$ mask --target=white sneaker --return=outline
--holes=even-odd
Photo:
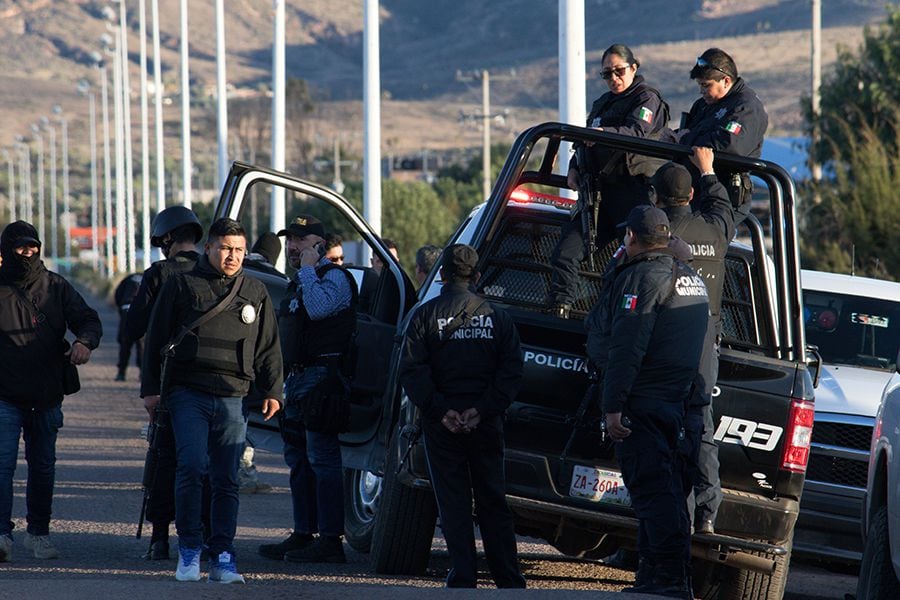
[[[201,577],[199,565],[200,560],[201,548],[186,548],[179,545],[178,553],[179,553],[175,577],[179,581],[199,581]]]
[[[59,552],[52,544],[49,539],[49,535],[33,535],[26,532],[24,539],[24,545],[26,549],[33,551],[35,558],[42,559],[54,559],[59,557]]]
[[[210,559],[208,582],[212,583],[235,584],[244,584],[245,580],[237,571],[234,556],[228,552],[222,552],[216,557]]]
[[[12,557],[12,553],[13,541],[10,535],[0,535],[0,562],[9,562]]]

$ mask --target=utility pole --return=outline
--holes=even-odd
[[[141,152],[141,167],[142,185],[141,189],[142,213],[142,231],[143,269],[149,269],[151,248],[150,239],[150,201],[148,119],[147,72],[146,13],[145,0],[139,0],[139,12],[140,84]]]
[[[44,177],[44,151],[43,138],[40,133],[40,126],[34,123],[31,128],[38,146],[37,181],[38,179],[38,233],[42,242],[46,242],[45,224]]]
[[[17,220],[15,177],[14,163],[13,165],[14,155],[8,150],[3,148],[2,153],[7,162],[8,172],[8,188],[9,210],[9,222],[11,223]]]
[[[183,205],[190,209],[192,205],[191,190],[192,167],[191,148],[190,95],[190,85],[188,61],[189,57],[188,28],[188,7],[187,0],[181,0],[180,4],[181,14],[181,97],[182,129],[182,171]]]
[[[380,236],[382,232],[382,199],[381,148],[380,35],[379,4],[378,0],[363,0],[364,8],[363,42],[364,50],[363,58],[364,132],[364,191],[363,196],[364,216],[376,234]],[[367,255],[364,259],[371,257],[370,249],[366,249]]]
[[[157,214],[165,209],[165,190],[166,186],[165,177],[163,123],[162,103],[163,89],[161,78],[161,59],[158,0],[151,0],[152,36],[154,63],[154,104],[156,155],[157,208]]]
[[[585,37],[584,0],[559,0],[559,21],[558,25],[559,35],[559,120],[563,123],[583,125],[586,112],[585,59]],[[557,158],[557,169],[564,177],[567,172],[571,142],[561,143]],[[570,190],[562,190],[571,197]]]
[[[822,168],[815,157],[815,149],[820,140],[820,114],[821,61],[821,0],[812,0],[811,55],[811,90],[812,136],[810,145],[811,153],[811,175],[814,182],[820,181],[822,177]],[[815,200],[818,204],[818,195]]]
[[[49,135],[50,185],[50,257],[56,265],[59,258],[58,245],[58,226],[57,171],[58,164],[56,150],[56,135],[55,130],[47,117],[45,116],[40,119],[41,126],[46,130]]]
[[[226,85],[226,61],[225,32],[224,21],[225,17],[223,0],[215,0],[216,22],[216,78],[217,100],[217,132],[218,154],[218,186],[220,190],[224,187],[229,167],[227,141],[228,137],[227,94]]]
[[[272,168],[277,171],[285,170],[285,80],[285,0],[273,0],[274,17],[273,32],[273,76],[272,129]],[[284,189],[280,186],[272,186],[270,205],[270,230],[276,232],[284,228],[285,224],[285,214]],[[282,272],[285,268],[285,252],[281,252],[275,266]]]
[[[491,120],[500,114],[491,114],[490,105],[490,82],[491,76],[487,68],[466,74],[458,70],[456,76],[457,81],[472,81],[480,79],[482,86],[482,111],[480,115],[462,115],[468,117],[481,119],[482,123],[483,169],[483,199],[487,200],[490,196],[492,179],[491,174]],[[510,71],[508,75],[493,75],[495,81],[512,80],[515,76],[515,71]]]

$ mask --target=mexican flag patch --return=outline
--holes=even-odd
[[[651,123],[653,118],[654,112],[645,107],[641,107],[638,117],[641,120],[647,123]]]
[[[735,121],[729,121],[725,126],[725,130],[735,135],[739,134],[742,128],[741,124]]]
[[[631,294],[625,294],[623,298],[622,308],[626,310],[631,311],[635,309],[637,304],[638,296]]]

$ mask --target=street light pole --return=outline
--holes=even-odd
[[[182,139],[182,173],[183,205],[189,208],[192,206],[191,189],[192,168],[191,153],[190,85],[188,59],[189,55],[188,30],[188,9],[187,0],[181,0],[180,4],[181,12],[181,85]]]
[[[44,192],[44,155],[43,138],[40,134],[40,128],[36,123],[31,126],[34,138],[38,145],[38,162],[37,166],[38,178],[38,234],[42,242],[46,242],[45,221]]]
[[[7,162],[8,172],[8,189],[10,222],[17,221],[16,195],[15,182],[15,173],[13,161],[14,156],[8,150],[4,149],[3,154]]]
[[[166,187],[165,174],[163,123],[162,103],[163,89],[161,78],[161,59],[158,0],[151,0],[152,33],[154,64],[154,103],[156,154],[157,210],[157,214],[165,209],[165,191]]]
[[[120,64],[122,72],[122,93],[125,161],[126,209],[127,259],[127,269],[129,273],[134,272],[136,268],[135,257],[135,231],[133,165],[132,130],[131,124],[130,87],[127,32],[127,23],[126,4],[125,0],[119,0],[119,8]]]
[[[277,171],[285,170],[285,61],[285,0],[274,0],[273,79],[272,130],[272,168]],[[285,221],[284,190],[281,186],[272,186],[270,210],[270,230],[277,232],[284,228]],[[285,252],[279,254],[276,266],[279,270],[284,271],[285,265]]]
[[[379,4],[378,0],[364,0],[363,54],[364,136],[364,215],[376,234],[381,235],[382,207],[381,178],[381,144],[380,77]]]
[[[42,117],[40,121],[42,126],[49,133],[50,159],[50,226],[51,231],[50,240],[50,257],[56,265],[59,258],[58,245],[58,212],[57,189],[57,171],[58,165],[56,151],[56,135],[55,130],[47,117]]]
[[[104,202],[105,246],[106,250],[105,257],[105,270],[107,277],[111,279],[114,271],[113,264],[113,240],[112,231],[113,227],[112,208],[110,141],[108,87],[108,77],[105,63],[98,61],[98,67],[100,74],[101,85],[104,157]]]
[[[95,94],[87,80],[82,79],[77,86],[78,91],[87,96],[89,105],[89,134],[90,156],[91,204],[91,229],[92,267],[95,271],[100,270],[102,276],[105,271],[103,263],[99,260],[100,254],[98,247],[99,243],[98,227],[99,215],[98,189],[96,139],[96,123]]]
[[[216,37],[217,41],[216,54],[217,114],[218,171],[218,186],[220,190],[224,187],[228,171],[228,150],[227,146],[228,130],[226,75],[225,35],[224,22],[224,5],[223,0],[216,0],[215,4],[216,10]]]
[[[64,238],[65,242],[64,256],[66,261],[66,270],[70,269],[71,261],[71,230],[70,225],[72,220],[70,198],[69,175],[68,134],[67,120],[62,115],[62,110],[60,105],[55,105],[53,109],[61,125],[62,143],[62,152],[63,194],[63,209],[66,221]]]
[[[139,0],[140,92],[141,138],[141,161],[142,185],[141,194],[142,216],[142,232],[143,270],[150,267],[150,197],[149,174],[148,118],[147,77],[146,12],[145,0]]]

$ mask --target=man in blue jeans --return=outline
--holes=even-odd
[[[242,263],[246,249],[246,235],[240,223],[223,217],[211,225],[205,251],[192,271],[168,278],[154,307],[146,340],[141,394],[151,418],[163,391],[175,438],[177,462],[175,495],[176,527],[179,537],[179,558],[175,578],[180,581],[200,580],[199,562],[203,543],[201,508],[203,477],[209,475],[211,494],[209,552],[209,582],[244,583],[243,577],[237,572],[233,546],[239,500],[237,474],[246,431],[241,402],[253,381],[263,399],[262,411],[267,421],[280,409],[283,370],[274,311],[266,288],[258,280],[243,276]],[[165,374],[158,357],[169,348]]]
[[[66,363],[85,364],[102,336],[102,327],[97,314],[64,278],[46,270],[40,258],[41,242],[34,227],[22,220],[7,226],[0,235],[0,367],[0,563],[11,560],[13,546],[12,529],[13,478],[17,463],[20,434],[24,437],[28,473],[26,490],[27,526],[23,544],[39,559],[57,558],[59,554],[48,538],[55,474],[55,449],[58,430],[63,424],[62,401],[65,393],[73,393],[63,385],[63,374]],[[77,336],[70,348],[65,341],[67,328]]]
[[[266,558],[296,562],[323,562],[342,563],[346,561],[342,543],[344,525],[342,465],[340,444],[337,431],[315,430],[303,413],[303,404],[312,393],[323,394],[327,402],[337,402],[350,391],[342,368],[344,356],[349,351],[355,331],[358,295],[351,275],[338,264],[325,257],[325,228],[319,220],[309,215],[300,215],[277,235],[285,235],[288,259],[297,272],[290,284],[279,309],[279,327],[284,363],[288,375],[285,385],[285,410],[282,415],[281,426],[285,460],[290,469],[294,527],[292,533],[282,542],[259,546],[259,553]]]

